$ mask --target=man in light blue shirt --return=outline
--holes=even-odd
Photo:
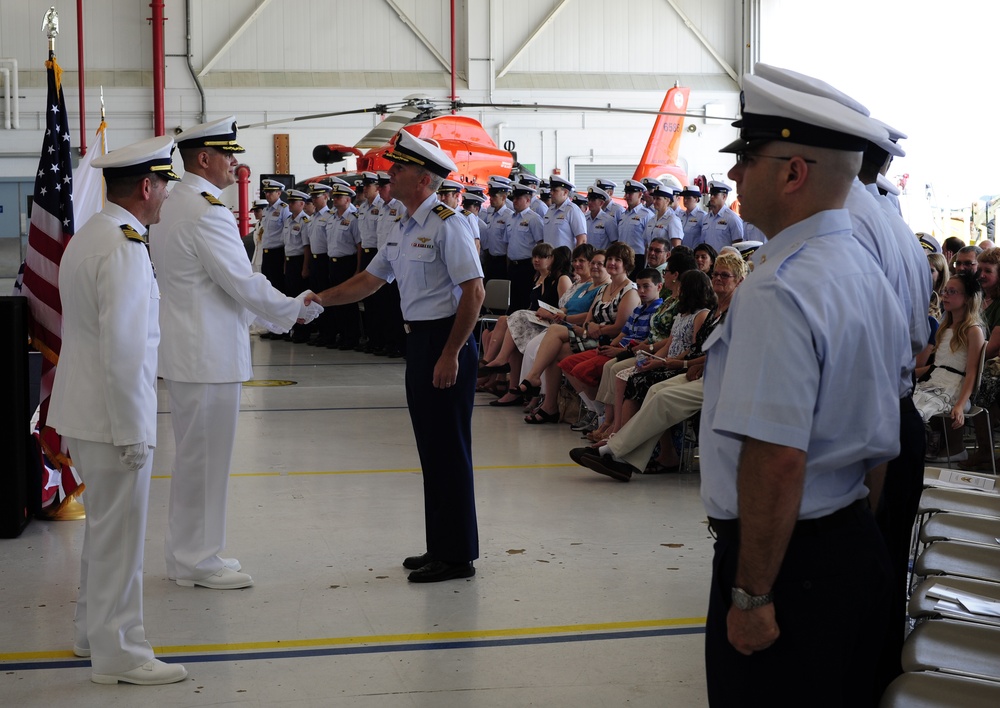
[[[535,190],[525,184],[516,184],[512,192],[512,198],[514,213],[509,221],[506,238],[508,251],[508,278],[511,282],[508,314],[520,309],[527,308],[530,300],[534,277],[534,268],[532,262],[532,252],[536,244],[543,242],[543,226],[541,217],[530,208],[531,201],[535,195]]]
[[[570,197],[570,193],[575,191],[575,185],[558,175],[552,175],[549,180],[552,200],[552,204],[545,216],[543,222],[544,236],[543,240],[554,248],[565,246],[572,250],[578,245],[586,242],[587,229],[583,213]]]
[[[631,179],[625,181],[624,192],[627,208],[622,214],[619,220],[618,229],[619,242],[625,243],[631,247],[635,254],[636,265],[632,272],[633,276],[645,267],[645,252],[648,244],[645,233],[647,224],[653,217],[653,212],[641,204],[642,200],[647,191],[643,183]]]
[[[699,205],[702,195],[700,189],[695,186],[688,186],[680,192],[685,211],[682,220],[683,235],[682,244],[692,249],[702,242],[702,224],[708,213]]]
[[[480,262],[462,216],[437,201],[436,191],[442,180],[457,169],[451,159],[437,146],[401,130],[394,146],[385,156],[394,163],[390,171],[393,194],[405,204],[409,216],[398,222],[368,268],[344,284],[315,297],[332,305],[358,301],[390,281],[398,280],[403,315],[407,331],[406,395],[423,474],[426,552],[403,560],[411,581],[419,584],[475,576],[473,562],[479,554],[471,446],[471,419],[478,367],[478,350],[472,332],[485,296]]]
[[[729,177],[737,183],[743,211],[770,240],[753,255],[753,271],[736,293],[726,319],[706,341],[705,397],[700,436],[703,499],[716,540],[706,637],[706,665],[711,705],[816,703],[820,695],[827,705],[874,705],[876,661],[885,638],[884,618],[890,606],[890,571],[887,553],[867,504],[866,473],[899,452],[898,369],[910,355],[906,323],[897,297],[877,264],[853,237],[850,214],[843,208],[867,142],[885,131],[870,120],[832,100],[786,88],[749,74],[745,75],[740,138],[722,151],[737,154]],[[830,607],[837,607],[837,622],[829,622]]]
[[[618,240],[618,229],[617,220],[611,211],[604,209],[610,200],[610,195],[600,187],[590,187],[588,191],[588,212],[585,217],[587,228],[587,243],[591,245],[596,249],[606,249],[613,242]]]
[[[729,184],[719,181],[711,181],[709,185],[709,209],[702,223],[702,242],[709,244],[718,252],[723,248],[743,240],[743,223],[741,217],[737,214],[726,204],[730,190]]]

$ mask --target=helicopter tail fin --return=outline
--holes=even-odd
[[[645,149],[635,173],[638,176],[650,176],[662,172],[664,167],[677,165],[681,138],[683,134],[684,116],[687,110],[690,88],[675,86],[667,91],[660,109],[661,113],[670,113],[670,115],[659,115],[654,124]]]

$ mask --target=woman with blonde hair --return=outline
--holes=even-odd
[[[980,353],[985,342],[984,326],[982,320],[982,289],[976,277],[969,273],[959,273],[949,279],[940,296],[945,318],[936,335],[934,350],[935,360],[931,367],[918,367],[918,376],[929,374],[927,378],[918,382],[913,394],[914,404],[926,424],[935,415],[948,414],[951,419],[951,429],[960,431],[964,425],[965,408],[969,405],[978,370]],[[945,461],[968,458],[958,436],[955,447],[958,452]],[[941,461],[930,448],[928,456]]]

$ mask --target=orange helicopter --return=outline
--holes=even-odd
[[[517,161],[512,140],[505,143],[504,148],[498,147],[480,122],[470,117],[445,113],[468,108],[537,109],[563,109],[657,115],[647,143],[632,179],[655,178],[671,186],[682,187],[689,184],[685,170],[677,164],[690,90],[686,87],[675,86],[667,91],[659,111],[620,108],[527,104],[478,104],[446,100],[436,100],[420,95],[408,96],[399,109],[395,110],[352,147],[340,144],[316,145],[312,157],[327,168],[352,156],[356,157],[356,172],[327,173],[302,180],[302,185],[336,176],[351,183],[361,171],[387,171],[392,164],[384,157],[399,130],[405,130],[417,137],[434,140],[453,160],[459,169],[450,178],[466,184],[486,184],[490,175],[514,176],[524,170]],[[315,115],[293,119],[297,120],[373,112],[390,113],[390,106],[385,104],[369,108]],[[251,128],[284,121],[280,120],[241,126]]]

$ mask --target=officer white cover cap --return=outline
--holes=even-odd
[[[680,196],[685,197],[692,197],[700,199],[702,195],[701,191],[697,186],[689,185],[679,192]]]
[[[324,184],[320,182],[313,182],[309,184],[309,190],[312,195],[321,194],[328,194],[332,191],[332,187],[328,185]]]
[[[299,190],[293,189],[288,189],[286,195],[286,201],[311,201],[311,197],[307,194]]]
[[[243,152],[246,150],[236,142],[237,126],[235,116],[232,116],[196,125],[175,136],[176,145],[181,149],[203,147],[212,147],[217,149],[235,153]]]
[[[254,200],[253,209],[265,209],[269,206],[266,200],[262,199]]]
[[[617,183],[612,180],[604,178],[599,178],[595,180],[595,186],[604,190],[613,190],[618,187]]]
[[[520,183],[535,186],[539,185],[542,180],[538,177],[530,173],[525,172],[518,175],[517,180]]]
[[[353,199],[356,195],[356,192],[349,186],[338,182],[333,185],[331,192],[331,196],[348,196]]]
[[[161,176],[168,180],[180,180],[179,176],[172,170],[172,155],[175,144],[173,138],[166,136],[156,136],[110,152],[95,159],[92,164],[94,167],[103,169],[105,178],[112,178],[153,173]]]
[[[760,77],[784,87],[812,95],[830,99],[870,119],[870,110],[859,102],[826,82],[794,71],[758,62],[755,66],[755,74]],[[898,157],[905,156],[904,151],[900,148],[887,136],[885,140],[875,140],[871,141],[890,154]],[[872,118],[875,124],[884,128],[890,133],[889,127],[877,120]]]
[[[876,184],[878,188],[885,191],[895,196],[900,196],[900,191],[895,184],[882,174],[878,174],[876,180]]]
[[[662,186],[662,182],[654,178],[645,177],[640,180],[641,184],[649,191],[657,187]]]
[[[463,202],[475,202],[480,204],[485,203],[485,197],[479,194],[470,192],[466,192],[463,196]]]
[[[263,179],[262,182],[262,191],[269,191],[273,190],[278,191],[282,191],[285,189],[285,185],[277,180],[269,179]]]
[[[445,179],[438,190],[438,194],[456,193],[462,191],[463,185],[457,181]]]
[[[513,184],[512,192],[512,196],[515,197],[527,195],[534,196],[538,191],[531,185],[521,183]]]
[[[624,183],[624,192],[643,192],[647,191],[647,187],[643,182],[636,180],[631,179],[627,179]]]
[[[674,192],[671,188],[661,185],[650,190],[650,194],[654,197],[661,197],[669,199],[673,199]]]
[[[456,165],[446,153],[439,147],[425,140],[419,139],[405,130],[399,130],[395,144],[391,150],[384,155],[392,162],[420,166],[432,173],[445,178],[451,173],[457,171]]]
[[[718,181],[710,181],[708,186],[710,194],[719,193],[719,192],[728,194],[731,190],[730,186],[724,182]]]
[[[379,179],[379,175],[376,173],[367,171],[360,173],[360,180],[363,185],[372,184],[378,183]]]
[[[891,126],[880,120],[872,118],[873,120],[887,130],[889,134],[889,139],[895,142],[902,139],[907,139],[908,135]]]
[[[743,78],[741,119],[732,124],[740,129],[740,138],[723,148],[720,152],[742,152],[753,143],[784,142],[854,152],[863,152],[868,142],[877,143],[887,138],[888,132],[866,116],[832,99],[786,87],[747,73]]]
[[[575,186],[573,183],[559,175],[553,175],[549,177],[550,189],[558,187],[566,189],[570,191],[575,191]]]
[[[877,119],[872,118],[873,122],[885,129],[888,134],[887,139],[883,141],[874,143],[880,148],[891,155],[899,157],[905,156],[905,151],[896,143],[900,139],[904,139],[908,136],[900,131]]]
[[[606,202],[610,200],[610,196],[605,190],[598,186],[592,186],[588,188],[588,199],[592,197],[602,199]]]

